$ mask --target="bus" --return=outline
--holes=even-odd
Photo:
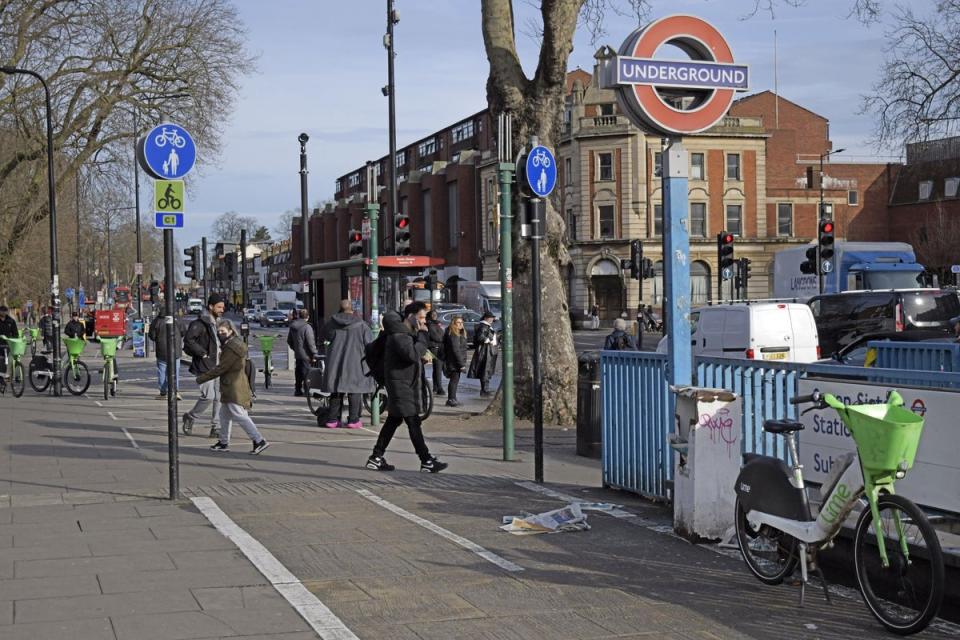
[[[131,287],[124,285],[119,285],[114,288],[114,308],[126,308],[132,305],[132,300]]]

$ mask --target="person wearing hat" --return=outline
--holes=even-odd
[[[499,350],[497,335],[492,326],[495,316],[488,311],[483,314],[481,322],[476,325],[473,338],[475,352],[469,368],[467,377],[480,380],[481,388],[480,397],[488,397],[492,395],[489,389],[489,382],[495,370]]]
[[[86,334],[84,325],[80,318],[80,313],[77,309],[71,312],[71,318],[64,328],[64,333],[67,337],[85,339]]]
[[[226,297],[218,293],[211,293],[207,301],[207,309],[191,322],[184,337],[183,349],[191,358],[190,372],[197,377],[212,370],[218,365],[220,356],[220,342],[218,338],[216,323],[225,312]],[[210,378],[199,384],[200,395],[193,408],[183,415],[182,424],[183,432],[188,435],[192,432],[194,422],[212,408],[212,416],[209,437],[218,437],[220,432],[220,407],[221,401],[218,380]]]
[[[11,338],[19,338],[17,324],[13,317],[9,315],[8,308],[4,305],[0,305],[0,336]],[[7,371],[7,364],[6,362],[8,350],[8,343],[4,340],[0,340],[0,375],[5,375]]]

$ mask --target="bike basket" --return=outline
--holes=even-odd
[[[864,468],[876,471],[894,471],[899,468],[905,471],[913,465],[923,427],[923,418],[902,406],[886,404],[868,404],[864,405],[850,405],[845,408],[847,424],[858,447],[860,459]]]
[[[261,351],[272,351],[275,336],[258,336],[260,344]]]
[[[29,328],[31,339],[34,343],[38,340],[40,333],[40,329],[38,328]]]
[[[74,357],[78,357],[83,352],[86,343],[84,339],[78,338],[64,337],[63,340],[66,346],[69,356]]]
[[[115,357],[117,349],[117,344],[118,340],[115,338],[100,337],[101,353],[104,358],[111,357]]]
[[[5,340],[9,347],[11,356],[18,357],[24,355],[26,348],[26,340],[6,337]]]

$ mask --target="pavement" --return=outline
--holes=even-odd
[[[545,432],[545,485],[532,484],[532,433],[527,423],[517,422],[518,461],[502,462],[499,420],[443,407],[424,424],[430,449],[451,466],[442,475],[421,474],[406,433],[400,431],[387,456],[398,470],[380,474],[361,467],[376,437],[375,430],[320,429],[301,398],[292,398],[292,373],[278,369],[272,390],[260,389],[252,415],[272,446],[259,456],[248,455],[249,441],[236,429],[230,453],[212,453],[199,423],[191,437],[179,436],[181,499],[169,501],[166,406],[155,398],[153,361],[132,360],[128,351],[121,354],[121,393],[107,402],[94,395],[55,398],[27,391],[22,399],[0,396],[0,636],[3,640],[239,638],[412,639],[588,638],[755,639],[873,638],[884,634],[855,593],[838,586],[831,606],[813,589],[801,610],[795,586],[766,587],[750,576],[737,553],[689,543],[672,535],[670,510],[628,494],[602,489],[598,461],[574,456],[575,430],[552,427]],[[589,512],[590,531],[519,537],[499,531],[502,516],[560,508],[571,500],[615,502],[623,507],[611,513]],[[940,620],[919,637],[957,638],[960,626]],[[186,377],[182,385],[186,400],[196,397],[194,384]],[[467,391],[471,410],[484,404]]]

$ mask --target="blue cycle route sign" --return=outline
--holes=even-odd
[[[552,192],[556,184],[557,176],[556,160],[552,152],[546,147],[538,145],[531,150],[527,157],[525,168],[526,181],[532,193],[538,197],[545,198]]]
[[[169,180],[181,179],[191,171],[196,161],[196,146],[190,134],[180,125],[173,123],[163,123],[151,129],[138,143],[138,160],[146,172],[156,179]]]

